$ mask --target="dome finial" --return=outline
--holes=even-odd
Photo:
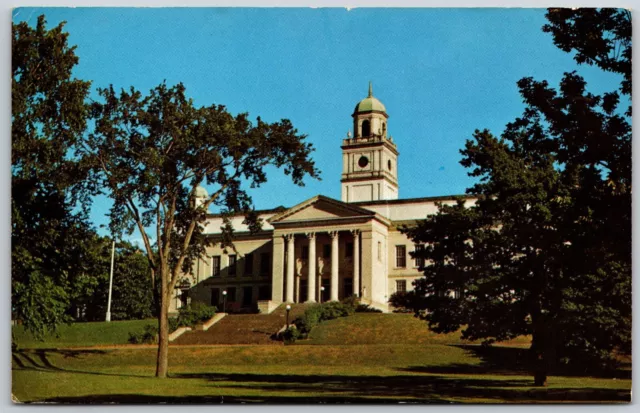
[[[368,97],[372,97],[373,96],[372,91],[372,83],[370,80],[369,84],[369,88]]]

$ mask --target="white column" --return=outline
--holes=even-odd
[[[331,231],[330,235],[332,239],[331,258],[331,287],[330,301],[338,301],[338,289],[339,285],[338,274],[339,268],[338,264],[339,256],[338,251],[339,233],[336,231]]]
[[[286,302],[293,303],[294,299],[294,274],[295,256],[294,252],[295,242],[295,237],[292,233],[285,236],[287,243],[287,262],[286,285]]]
[[[360,232],[359,230],[353,230],[352,233],[354,238],[353,247],[353,285],[354,295],[359,298],[360,295],[360,244],[359,240]]]
[[[279,236],[273,238],[272,243],[273,243],[272,258],[272,291],[271,300],[277,303],[283,303],[284,278],[284,267],[285,247],[285,243],[283,238]]]
[[[315,302],[316,286],[316,246],[316,242],[315,233],[311,232],[306,234],[309,240],[308,269],[308,285],[307,302]]]

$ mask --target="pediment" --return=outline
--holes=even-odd
[[[292,222],[309,221],[326,220],[355,217],[372,216],[376,214],[366,209],[352,205],[323,196],[316,196],[281,213],[273,217],[268,221],[272,224]]]

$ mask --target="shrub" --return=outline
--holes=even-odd
[[[282,333],[282,338],[286,345],[294,342],[301,337],[301,333],[300,332],[296,327],[295,325],[292,325]]]
[[[393,312],[406,313],[413,313],[417,311],[417,298],[413,290],[408,292],[396,292],[391,295],[388,302],[394,308]]]
[[[170,317],[168,320],[169,328],[169,333],[171,333],[175,331],[180,327],[179,323],[178,318],[174,317]]]
[[[327,302],[329,303],[317,304],[309,307],[302,316],[296,318],[293,322],[296,332],[296,336],[289,341],[292,342],[299,338],[306,338],[312,329],[322,322],[328,320],[344,317],[351,315],[356,312],[356,307],[350,303],[338,302]]]
[[[370,306],[365,304],[358,304],[358,305],[355,310],[355,312],[370,313],[382,313],[382,310]]]
[[[129,337],[128,342],[132,344],[153,344],[157,343],[158,332],[158,328],[153,325],[146,325],[143,332],[139,333],[129,333]]]
[[[215,315],[216,308],[200,302],[194,302],[187,306],[179,309],[179,315],[177,319],[178,326],[194,327],[198,323],[206,321]]]
[[[353,308],[356,309],[360,303],[360,301],[358,297],[354,295],[352,295],[348,297],[341,300],[341,303],[345,305]]]

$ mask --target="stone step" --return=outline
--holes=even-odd
[[[272,338],[286,323],[286,307],[282,304],[270,314],[250,314],[228,315],[212,326],[206,331],[189,331],[177,338],[171,345],[215,344],[252,344],[279,345],[283,343]],[[298,316],[304,313],[308,305],[302,304],[293,304],[289,314],[290,323]]]

